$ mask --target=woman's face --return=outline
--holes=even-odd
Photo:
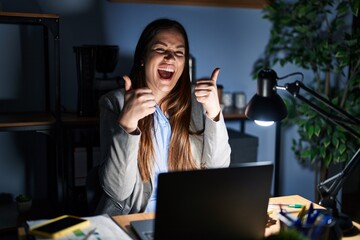
[[[177,31],[173,29],[161,30],[154,38],[154,40],[150,47],[144,63],[147,86],[152,90],[157,102],[157,103],[173,89],[181,75],[184,69],[185,63],[185,42],[183,36]]]

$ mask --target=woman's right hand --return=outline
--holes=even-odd
[[[123,78],[125,82],[125,95],[124,106],[119,116],[118,121],[119,125],[126,131],[130,133],[134,132],[137,129],[139,120],[155,112],[155,107],[156,103],[154,95],[152,94],[152,90],[148,88],[132,89],[132,83],[130,78],[126,74]]]

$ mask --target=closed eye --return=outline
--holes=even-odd
[[[183,57],[184,56],[184,52],[180,51],[177,51],[176,50],[175,55],[179,57]]]
[[[159,53],[160,54],[164,54],[169,51],[171,50],[167,50],[163,48],[159,47],[158,48],[154,48],[155,52]],[[185,55],[183,51],[174,51],[176,52],[172,53],[178,57],[183,57]]]
[[[160,54],[165,53],[165,49],[161,48],[157,48],[153,49],[158,53],[162,53]]]

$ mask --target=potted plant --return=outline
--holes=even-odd
[[[26,194],[20,194],[15,198],[16,204],[17,202],[17,207],[19,212],[22,213],[26,212],[30,210],[32,205],[32,200],[31,196],[30,196]]]
[[[347,112],[356,117],[360,116],[360,41],[359,1],[323,0],[310,1],[306,0],[291,1],[275,0],[264,9],[264,18],[272,22],[271,36],[262,57],[255,62],[253,70],[254,77],[261,68],[271,68],[276,65],[284,66],[288,63],[313,73],[313,79],[305,82],[308,86]],[[358,148],[360,142],[343,129],[327,122],[305,104],[296,104],[296,99],[290,97],[285,101],[288,106],[288,117],[285,124],[295,124],[298,128],[299,139],[293,139],[292,148],[297,159],[304,165],[316,169],[315,186],[328,177],[328,170],[330,166],[348,161]],[[318,201],[317,190],[315,194]]]

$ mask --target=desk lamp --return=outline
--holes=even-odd
[[[287,115],[286,107],[280,96],[275,92],[278,90],[286,90],[294,97],[309,105],[312,109],[326,119],[343,128],[354,136],[355,138],[360,139],[360,134],[348,125],[360,126],[360,120],[334,105],[328,100],[307,87],[302,82],[303,78],[303,74],[299,72],[292,73],[283,77],[279,78],[274,70],[270,69],[264,69],[259,72],[257,82],[257,92],[249,102],[245,110],[245,115],[259,125],[266,126],[271,126],[274,122],[283,120]],[[360,147],[353,156],[347,163],[341,172],[320,183],[317,188],[321,198],[319,204],[329,210],[338,223],[343,232],[352,228],[352,221],[345,215],[338,212],[335,198],[347,178],[353,171],[360,162]],[[335,113],[341,116],[339,117],[329,113],[321,108],[317,105],[300,94],[300,90],[304,90],[318,101],[324,104]],[[278,86],[276,81],[297,75],[301,75],[301,81],[297,80],[292,83],[285,84],[285,86]]]

